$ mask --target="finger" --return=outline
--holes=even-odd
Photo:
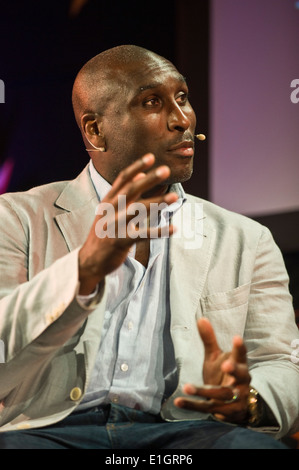
[[[106,235],[111,233],[113,239],[116,235],[121,238],[130,238],[134,239],[147,238],[163,238],[171,236],[176,229],[171,225],[166,224],[162,229],[158,225],[158,212],[174,202],[178,199],[178,194],[170,192],[162,196],[146,199],[141,199],[128,204],[126,202],[118,203],[114,209],[110,218],[111,228],[110,232],[104,227]],[[112,203],[104,203],[110,208]],[[101,216],[103,212],[99,211],[96,213]],[[152,212],[155,217],[151,218]]]
[[[165,207],[177,201],[178,197],[177,193],[173,192],[168,193],[161,196],[156,196],[149,198],[143,199],[129,203],[127,210],[133,214],[136,207],[136,211],[137,211],[141,203],[150,215],[150,211],[161,211]],[[141,176],[138,180],[144,179]],[[163,207],[163,203],[165,203],[164,205]],[[156,214],[156,212],[153,213]]]
[[[220,351],[214,331],[212,326],[209,321],[205,318],[202,318],[198,320],[197,324],[199,333],[204,344],[206,357],[216,353],[219,353]]]
[[[134,225],[134,221],[129,221],[127,228],[128,237],[136,240],[147,238],[153,239],[162,238],[169,238],[175,233],[176,229],[173,225],[169,225],[162,227],[142,227]]]
[[[122,233],[124,237],[135,239],[154,238],[169,238],[177,229],[171,224],[166,223],[160,226],[157,217],[156,205],[154,211],[155,217],[151,218],[151,213],[153,201],[157,201],[155,204],[159,207],[163,201],[163,208],[176,201],[178,197],[176,193],[170,193],[165,196],[149,200],[144,200],[132,203],[117,212],[117,226],[123,228],[117,233]]]
[[[230,359],[227,360],[222,363],[222,371],[227,374],[228,374],[232,377],[234,385],[250,384],[251,378],[247,365],[247,364],[236,363]]]
[[[165,180],[170,176],[170,169],[167,165],[163,165],[148,172],[144,178],[138,178],[133,181],[129,181],[119,190],[119,194],[125,194],[128,202],[133,201],[140,198],[142,195],[151,192],[149,191]]]
[[[249,385],[251,381],[251,376],[248,369],[247,365],[243,366],[237,366],[235,373],[235,377],[236,381],[235,380],[236,385]]]
[[[227,407],[229,405],[221,405],[219,401],[213,399],[205,400],[200,400],[192,398],[177,397],[174,401],[175,406],[182,408],[200,412],[209,413],[221,412],[223,408],[224,412],[228,412]]]
[[[233,340],[233,346],[231,356],[227,360],[223,362],[221,368],[223,372],[230,375],[235,378],[236,382],[240,384],[243,383],[248,383],[250,380],[250,375],[248,370],[247,361],[247,350],[242,338],[237,335]]]
[[[177,397],[174,401],[174,405],[178,407],[195,411],[200,412],[215,414],[222,414],[223,418],[234,415],[238,414],[243,413],[244,406],[239,402],[235,402],[230,404],[214,399],[204,400],[200,400],[192,398]]]
[[[138,160],[128,167],[121,171],[115,180],[109,193],[109,198],[113,198],[119,194],[127,194],[129,198],[133,198],[146,192],[151,189],[157,184],[169,177],[170,173],[170,169],[165,165],[157,168],[146,174],[145,171],[149,169],[155,163],[155,158],[153,154],[146,154],[145,156]]]
[[[230,387],[224,386],[206,385],[198,387],[190,384],[185,384],[182,391],[188,395],[191,395],[211,399],[215,399],[224,401],[228,401],[232,400],[235,395],[235,391]]]
[[[120,172],[114,182],[110,191],[111,197],[114,197],[124,185],[133,180],[139,173],[144,172],[153,166],[155,159],[154,155],[149,153],[145,155]]]
[[[146,175],[146,173],[142,172],[138,173],[133,179],[133,181],[138,181],[140,179],[144,178]]]
[[[245,396],[239,387],[233,388],[218,386],[208,386],[196,387],[190,384],[186,384],[183,388],[183,392],[199,392],[201,397],[194,395],[177,397],[174,401],[175,406],[199,412],[210,413],[221,420],[231,422],[243,422],[245,416],[247,412],[247,401],[243,399]]]
[[[182,408],[197,411],[208,412],[211,405],[211,403],[207,401],[201,400],[192,399],[192,398],[189,399],[181,397],[176,397],[173,404],[179,408]]]
[[[242,338],[240,336],[236,336],[233,340],[233,344],[232,355],[233,360],[238,363],[247,363],[247,350]]]
[[[175,192],[171,192],[164,195],[146,199],[141,199],[137,201],[132,202],[127,205],[123,204],[118,204],[117,208],[118,214],[118,219],[122,219],[129,223],[133,219],[138,218],[138,223],[143,222],[142,225],[146,228],[157,227],[159,222],[159,218],[158,217],[160,212],[169,205],[177,201],[178,196]]]

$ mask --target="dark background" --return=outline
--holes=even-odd
[[[62,179],[70,179],[76,176],[88,161],[73,115],[71,103],[72,84],[77,73],[87,60],[104,50],[120,44],[136,44],[154,51],[168,58],[186,75],[191,75],[195,83],[193,100],[195,108],[201,108],[204,101],[204,108],[201,112],[201,132],[207,132],[208,114],[207,98],[208,70],[206,61],[208,56],[209,2],[205,0],[198,2],[165,0],[145,2],[130,0],[123,2],[119,1],[89,0],[79,2],[67,0],[21,1],[12,0],[8,2],[0,1],[0,78],[5,82],[5,104],[0,105],[0,163],[11,162],[12,174],[5,191],[23,190],[32,186]],[[192,28],[202,28],[202,47],[204,60],[190,67],[189,58],[195,49],[190,42],[189,23],[200,4],[200,14]],[[197,193],[207,197],[207,177],[202,173],[202,189],[195,183]],[[202,75],[199,87],[197,81],[198,75]],[[74,12],[77,3],[83,5]],[[207,142],[201,147],[207,151]]]

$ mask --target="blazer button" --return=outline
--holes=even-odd
[[[48,325],[52,323],[58,319],[61,315],[65,309],[65,304],[63,301],[59,306],[46,314],[46,321]]]
[[[24,430],[32,428],[30,427],[32,426],[28,423],[22,423],[18,425],[17,424],[17,429],[20,430]]]
[[[73,401],[77,401],[81,398],[82,394],[82,390],[78,387],[75,387],[71,390],[70,395],[70,399]]]

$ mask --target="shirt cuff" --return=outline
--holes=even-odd
[[[98,302],[99,287],[99,283],[96,287],[96,288],[91,294],[85,295],[79,295],[78,293],[76,297],[78,302],[85,307],[91,307],[95,306]]]

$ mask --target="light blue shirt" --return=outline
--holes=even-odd
[[[170,332],[169,282],[168,267],[168,238],[158,238],[150,240],[150,254],[147,268],[135,260],[135,246],[131,249],[125,262],[116,270],[106,277],[107,300],[100,346],[89,387],[80,407],[81,409],[106,403],[116,403],[155,414],[159,413],[162,401],[171,394],[177,383],[176,366]],[[111,187],[101,176],[90,161],[90,175],[100,201],[104,198]],[[184,200],[184,193],[180,184],[171,188],[179,193],[180,200],[163,210],[163,216],[167,219],[180,208]]]

